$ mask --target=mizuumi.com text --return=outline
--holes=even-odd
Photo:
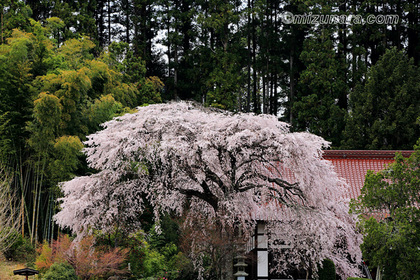
[[[287,24],[311,24],[315,25],[320,24],[346,24],[350,25],[363,24],[382,24],[391,25],[398,24],[399,20],[399,15],[375,15],[371,14],[364,17],[361,15],[326,15],[314,14],[310,13],[306,14],[300,14],[296,15],[290,12],[285,12],[281,14],[282,23]]]

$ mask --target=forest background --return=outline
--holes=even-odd
[[[19,214],[20,231],[32,244],[57,238],[58,229],[52,218],[57,211],[57,199],[61,194],[56,184],[78,175],[91,174],[81,150],[86,136],[100,129],[100,124],[116,116],[134,111],[137,106],[174,100],[194,100],[205,105],[232,111],[272,114],[291,125],[292,131],[307,131],[326,138],[337,149],[412,149],[420,134],[418,119],[420,115],[420,4],[415,0],[371,1],[348,1],[178,0],[144,0],[32,1],[0,0],[0,168],[10,184],[7,191],[16,196],[13,207]],[[309,13],[323,15],[359,15],[365,18],[369,15],[398,15],[398,24],[285,24],[282,16],[286,11],[301,16]]]

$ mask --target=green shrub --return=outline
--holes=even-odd
[[[43,278],[45,280],[76,280],[78,279],[75,271],[73,267],[67,263],[54,263],[45,274]]]
[[[4,252],[4,256],[9,260],[14,260],[14,255],[17,248],[21,246],[23,242],[23,238],[22,237],[16,229],[12,229],[9,228],[5,229],[8,233],[7,236],[3,242],[6,244],[9,244],[8,248]]]
[[[318,279],[321,280],[335,280],[336,278],[336,270],[333,261],[329,260],[330,259],[325,259],[322,263],[322,267],[319,268],[318,273]]]
[[[368,280],[370,279],[364,278],[352,277],[348,277],[350,278],[347,278],[347,280]]]
[[[16,231],[16,233],[14,233],[14,236],[9,236],[10,240],[13,240],[13,244],[9,247],[9,249],[4,252],[4,255],[6,259],[21,262],[25,262],[29,264],[28,266],[34,266],[30,264],[33,264],[35,260],[36,254],[35,246],[31,244],[29,238],[23,238],[21,234]]]

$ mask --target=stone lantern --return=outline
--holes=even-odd
[[[247,275],[249,274],[245,272],[245,269],[248,265],[243,261],[247,258],[244,256],[238,256],[234,258],[237,259],[237,263],[233,266],[237,269],[237,272],[232,276],[235,276],[235,280],[245,280]]]

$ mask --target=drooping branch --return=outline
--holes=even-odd
[[[187,189],[183,189],[181,188],[177,189],[180,193],[189,196],[193,196],[198,198],[208,203],[213,208],[216,213],[218,209],[218,199],[215,195],[211,193],[206,182],[203,182],[201,186],[203,187],[204,192],[196,191],[198,190]]]
[[[186,220],[192,221],[197,214],[211,222],[217,221],[221,226],[248,228],[261,219],[267,219],[273,222],[273,232],[279,232],[303,254],[294,256],[296,261],[313,265],[327,257],[333,258],[350,272],[357,269],[346,263],[348,255],[333,253],[338,227],[345,228],[348,253],[356,259],[359,255],[357,234],[354,230],[354,224],[344,203],[336,203],[334,199],[342,197],[342,182],[329,164],[320,157],[321,151],[328,143],[320,137],[307,133],[291,133],[287,124],[279,122],[274,116],[243,114],[233,114],[206,109],[190,103],[161,104],[138,108],[138,113],[124,115],[103,125],[105,129],[87,137],[85,151],[90,167],[101,170],[98,174],[77,178],[63,184],[62,210],[56,215],[57,222],[78,232],[93,228],[110,231],[116,218],[122,224],[130,221],[131,228],[140,227],[140,221],[136,221],[143,208],[143,197],[149,200],[157,218],[164,210],[188,215]],[[282,221],[291,223],[292,230],[286,231],[281,225]],[[187,204],[189,211],[184,211]]]
[[[299,187],[299,183],[290,183],[286,181],[279,178],[273,178],[267,177],[266,179],[268,182],[276,184],[277,188],[273,187],[269,187],[270,190],[275,191],[279,195],[282,189],[283,193],[281,195],[285,197],[285,200],[289,201],[293,199],[292,198],[296,197],[300,199],[303,204],[305,200],[305,196],[303,192]]]
[[[18,206],[17,201],[15,194],[11,190],[9,184],[10,180],[5,171],[0,166],[0,254],[12,246],[19,235],[19,230],[21,225],[19,218],[21,214]]]

